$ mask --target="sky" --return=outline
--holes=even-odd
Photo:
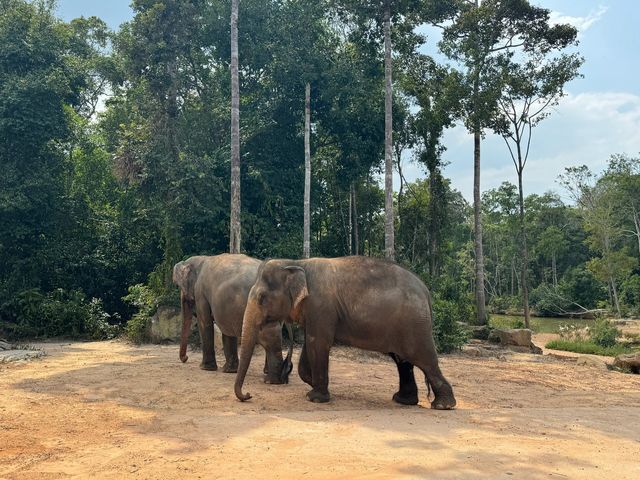
[[[553,190],[563,193],[556,179],[569,166],[585,164],[595,171],[601,171],[612,154],[625,153],[634,156],[640,154],[640,65],[639,59],[640,45],[637,23],[640,19],[640,2],[636,0],[532,0],[533,4],[552,10],[552,20],[561,23],[570,23],[578,28],[580,44],[577,51],[586,59],[581,71],[585,78],[574,80],[566,86],[566,95],[548,118],[534,130],[529,159],[524,174],[525,195]],[[472,197],[473,185],[473,138],[461,125],[446,131],[443,142],[446,148],[442,159],[448,164],[444,173],[469,201]],[[482,144],[481,190],[497,188],[503,181],[517,182],[515,169],[503,140],[499,137],[488,133]],[[66,20],[81,16],[99,16],[115,29],[122,23],[131,19],[133,14],[129,6],[130,0],[58,0],[58,15]],[[407,155],[403,168],[407,181],[425,177],[424,169]],[[424,48],[427,53],[435,53],[438,33],[435,29],[427,29],[428,39]],[[396,176],[393,183],[397,190],[400,181]]]

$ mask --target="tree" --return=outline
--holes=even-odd
[[[588,243],[592,250],[600,254],[600,258],[592,258],[588,263],[588,268],[597,278],[608,283],[611,302],[617,314],[621,316],[621,310],[619,296],[619,282],[629,275],[635,263],[634,259],[628,256],[620,247],[620,241],[623,237],[623,232],[617,215],[616,194],[617,187],[606,175],[598,179],[587,167],[583,166],[566,168],[564,173],[560,178],[561,183],[568,191],[579,207],[584,223],[585,230],[589,233]]]
[[[238,66],[239,61],[238,56],[238,6],[239,0],[231,0],[231,203],[230,226],[230,253],[240,253],[241,247],[241,225],[240,214],[241,210],[240,181],[240,147],[239,124],[239,104],[240,100],[239,93]]]
[[[502,90],[499,66],[504,59],[512,56],[517,52],[525,55],[561,33],[566,33],[567,26],[549,27],[549,11],[532,5],[526,0],[450,0],[428,5],[436,24],[442,27],[442,39],[439,44],[443,53],[461,67],[461,110],[464,123],[474,138],[474,216],[476,271],[476,304],[479,323],[486,323],[484,272],[484,259],[482,233],[480,181],[481,138],[485,129],[491,127],[498,113],[498,103]],[[434,9],[440,9],[440,15],[433,15]]]
[[[530,319],[527,276],[529,267],[523,186],[523,173],[529,156],[533,129],[550,114],[550,109],[557,105],[564,92],[564,85],[578,76],[578,70],[583,61],[577,54],[564,54],[557,58],[547,59],[550,52],[575,43],[578,31],[568,25],[558,28],[549,28],[544,34],[538,33],[539,39],[527,53],[528,58],[520,63],[511,56],[501,56],[498,60],[501,70],[502,92],[498,100],[499,110],[493,129],[504,139],[517,173],[518,179],[521,255],[520,277],[523,300],[525,325],[528,329]]]
[[[310,207],[311,179],[311,167],[310,136],[311,124],[310,117],[311,89],[309,81],[305,86],[305,129],[304,133],[305,153],[305,175],[304,198],[304,216],[303,249],[303,258],[310,258],[310,216],[311,218]]]
[[[393,197],[393,145],[392,141],[393,123],[393,118],[392,105],[393,101],[391,43],[391,0],[385,0],[384,7],[384,20],[385,94],[385,208],[385,257],[392,260],[395,259],[394,224]]]

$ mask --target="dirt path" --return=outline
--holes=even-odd
[[[511,478],[640,479],[640,377],[602,371],[557,360],[515,356],[502,360],[448,355],[441,360],[443,370],[454,386],[460,408],[451,412],[429,411],[424,388],[420,407],[400,407],[389,401],[397,383],[395,368],[387,359],[354,355],[353,351],[338,349],[331,355],[331,403],[324,405],[311,404],[303,398],[308,388],[296,375],[288,386],[271,386],[261,383],[261,358],[254,357],[245,387],[255,397],[247,403],[238,402],[232,393],[233,375],[198,370],[196,353],[187,364],[179,364],[176,346],[137,348],[121,342],[47,344],[48,356],[27,364],[0,365],[0,479],[104,478],[108,479],[215,478],[239,479],[280,478],[421,478],[446,479]]]

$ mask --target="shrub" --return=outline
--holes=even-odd
[[[125,327],[125,334],[129,340],[138,344],[148,340],[148,331],[150,319],[157,309],[158,303],[154,294],[151,288],[143,284],[137,284],[129,287],[129,294],[122,298],[126,302],[131,304],[138,309],[137,313],[128,321]]]
[[[104,311],[101,300],[97,299],[87,300],[83,292],[76,290],[68,291],[60,289],[45,293],[38,289],[29,289],[17,293],[11,300],[3,304],[0,308],[0,316],[5,322],[8,336],[16,338],[39,338],[67,336],[75,338],[84,338],[98,340],[113,338],[118,334],[119,330],[118,326],[109,324],[110,315]]]
[[[619,335],[620,337],[620,331],[605,318],[602,318],[597,320],[589,332],[591,340],[596,344],[602,347],[612,347],[617,344],[616,340]]]
[[[468,337],[467,332],[459,325],[459,321],[467,322],[474,317],[473,312],[473,305],[469,302],[446,300],[436,298],[433,302],[433,332],[434,338],[438,352],[443,353],[449,353],[453,351],[461,349]]]

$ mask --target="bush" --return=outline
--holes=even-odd
[[[119,331],[118,326],[109,324],[110,315],[104,311],[101,300],[97,299],[87,300],[83,292],[77,290],[67,291],[60,289],[45,293],[38,289],[30,289],[19,292],[9,301],[0,306],[0,316],[4,321],[8,336],[16,338],[41,338],[66,336],[74,338],[85,338],[95,340],[109,339],[115,337]]]
[[[150,318],[157,309],[158,303],[154,294],[151,288],[143,284],[138,284],[128,287],[129,294],[122,298],[126,302],[131,304],[138,309],[137,313],[128,321],[125,327],[125,334],[129,340],[137,344],[142,343],[148,339]]]
[[[602,347],[613,347],[617,342],[617,337],[620,336],[620,331],[605,318],[602,318],[597,320],[589,332],[591,340],[596,344]]]
[[[466,322],[474,318],[473,311],[473,304],[470,302],[446,300],[436,298],[433,302],[433,334],[437,349],[439,353],[449,353],[453,351],[461,349],[467,340],[468,336],[467,332],[458,324],[459,321]]]

